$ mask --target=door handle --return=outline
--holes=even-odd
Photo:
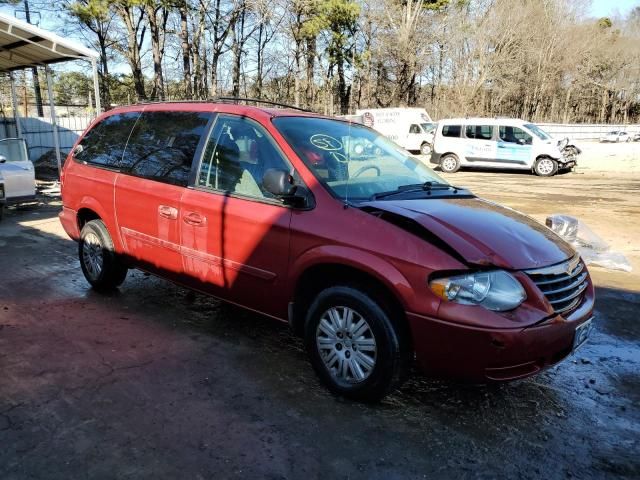
[[[163,205],[159,205],[158,210],[159,217],[160,216],[168,219],[177,220],[178,212],[177,208],[169,206]]]
[[[183,216],[183,220],[186,224],[194,226],[202,226],[206,225],[206,217],[202,216],[199,214],[195,212],[191,212]]]

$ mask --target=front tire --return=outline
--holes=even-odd
[[[420,153],[423,155],[430,155],[432,150],[430,145],[426,142],[422,144],[420,148]]]
[[[126,277],[128,269],[118,257],[115,252],[112,239],[104,223],[100,220],[91,220],[84,225],[81,231],[78,251],[81,266],[84,276],[94,289],[104,291],[113,290],[123,283]]]
[[[368,402],[378,401],[402,383],[406,375],[410,361],[410,348],[406,332],[392,321],[387,310],[361,290],[348,286],[334,286],[321,291],[311,305],[306,316],[304,333],[305,345],[313,367],[320,379],[332,392],[351,399]]]
[[[447,154],[442,157],[440,161],[440,167],[443,172],[448,173],[453,173],[457,172],[460,168],[460,161],[457,156],[451,154]]]
[[[552,176],[556,174],[558,170],[558,163],[554,160],[548,157],[541,157],[536,160],[533,168],[534,172],[537,176],[548,177]]]

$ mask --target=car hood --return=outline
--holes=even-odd
[[[385,211],[411,219],[440,239],[461,256],[467,263],[484,266],[493,265],[502,268],[517,270],[542,267],[561,262],[575,255],[573,248],[548,228],[529,217],[509,208],[476,197],[456,198],[406,200],[382,200],[365,203],[368,208]]]

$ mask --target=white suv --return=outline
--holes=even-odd
[[[460,167],[504,168],[529,170],[540,176],[551,176],[563,169],[569,169],[576,165],[575,156],[564,155],[557,142],[551,136],[535,125],[518,119],[494,118],[467,118],[463,119],[449,119],[438,122],[431,157],[431,163],[439,164],[442,171],[449,173],[457,172]]]

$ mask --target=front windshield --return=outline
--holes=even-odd
[[[436,124],[434,123],[422,123],[421,125],[425,133],[431,133],[434,129],[435,131]]]
[[[535,124],[525,124],[524,126],[542,140],[546,140],[551,139],[551,136]]]
[[[312,117],[279,117],[272,120],[276,127],[299,156],[325,186],[337,197],[343,200],[366,200],[374,198],[378,194],[395,190],[408,185],[420,185],[428,182],[448,184],[428,167],[386,138],[375,131],[359,124],[329,119]]]

